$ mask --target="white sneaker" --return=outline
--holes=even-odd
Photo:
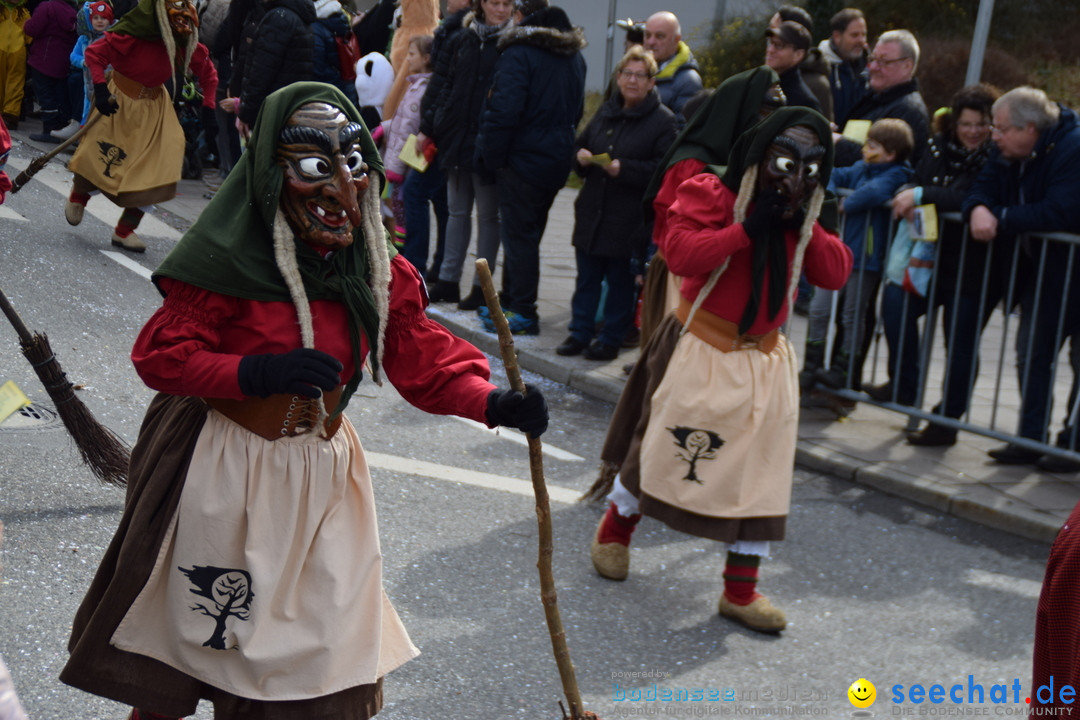
[[[68,125],[60,129],[51,131],[53,136],[62,140],[66,140],[73,136],[81,127],[77,121],[71,120],[73,121],[69,121]]]

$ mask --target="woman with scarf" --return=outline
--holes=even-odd
[[[86,132],[67,167],[74,173],[72,190],[65,207],[65,218],[70,225],[80,224],[91,195],[99,192],[123,209],[110,244],[134,252],[145,252],[146,246],[135,233],[147,207],[174,198],[182,170],[185,144],[184,135],[165,85],[178,73],[184,77],[190,67],[200,81],[204,107],[213,110],[218,79],[206,46],[198,42],[198,16],[190,0],[140,0],[139,4],[86,49],[84,59],[91,76],[95,109],[105,117]],[[106,71],[111,65],[113,71],[107,78]]]
[[[933,412],[958,420],[967,412],[975,371],[979,336],[1005,291],[996,267],[1007,260],[1001,252],[992,258],[992,267],[988,266],[989,244],[966,240],[963,226],[958,223],[943,223],[936,264],[935,307],[943,307],[947,350],[944,396]],[[953,97],[949,111],[934,118],[938,129],[916,168],[912,183],[899,191],[892,201],[894,217],[911,220],[916,205],[934,204],[938,213],[959,211],[967,191],[985,164],[991,145],[991,107],[1001,92],[992,86],[981,84],[962,88]],[[888,383],[866,390],[874,399],[914,405],[921,370],[921,346],[918,320],[930,312],[928,298],[907,292],[900,284],[888,282],[882,293],[881,312],[889,352]],[[950,446],[956,442],[957,430],[929,422],[923,429],[907,434],[908,443],[923,446]]]
[[[215,197],[153,276],[165,300],[137,338],[131,357],[141,377],[159,393],[151,404],[132,455],[126,506],[120,526],[75,620],[63,682],[135,707],[130,719],[180,718],[193,713],[200,698],[213,702],[216,718],[366,720],[381,708],[381,677],[418,654],[382,589],[381,558],[370,477],[356,431],[343,412],[357,389],[365,361],[376,383],[384,374],[410,403],[435,414],[455,414],[540,435],[548,426],[545,400],[532,388],[527,396],[493,388],[484,354],[426,317],[422,281],[409,263],[392,252],[380,223],[379,193],[384,180],[382,163],[356,109],[338,89],[321,83],[295,83],[266,97],[246,151]]]
[[[761,557],[769,556],[769,541],[783,540],[790,499],[798,414],[797,362],[793,351],[779,329],[786,320],[801,270],[816,286],[841,288],[851,270],[851,254],[837,236],[817,223],[832,165],[831,127],[820,114],[805,108],[780,108],[742,135],[733,148],[722,176],[706,171],[680,184],[668,216],[668,232],[660,247],[673,273],[683,278],[675,317],[681,327],[669,364],[680,372],[665,374],[650,398],[648,425],[636,429],[628,459],[637,469],[618,478],[592,548],[594,564],[602,575],[616,580],[628,570],[630,535],[643,513],[685,533],[729,543],[719,613],[760,632],[780,632],[786,625],[785,614],[755,590]]]
[[[446,78],[433,105],[433,134],[430,138],[438,149],[440,167],[446,173],[448,207],[447,236],[438,278],[432,278],[431,302],[460,302],[461,309],[475,310],[483,304],[483,296],[475,277],[469,297],[460,300],[460,281],[471,238],[471,222],[474,200],[477,212],[477,258],[484,258],[494,271],[500,243],[498,199],[494,178],[477,173],[474,158],[484,102],[491,88],[498,56],[499,33],[509,25],[514,7],[512,0],[473,0],[472,9],[462,21],[462,30],[453,34],[443,55],[448,62],[435,70]]]

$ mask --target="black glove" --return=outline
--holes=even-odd
[[[312,349],[299,348],[284,354],[249,355],[241,359],[238,370],[238,378],[241,391],[246,395],[264,397],[280,393],[300,395],[311,398],[318,398],[322,391],[329,391],[339,386],[341,382],[340,376],[343,366],[336,358],[324,352]]]
[[[519,429],[534,437],[538,437],[544,433],[548,426],[548,412],[546,402],[538,387],[530,384],[525,385],[527,393],[524,397],[520,392],[509,390],[494,390],[488,395],[486,414],[489,424],[500,425]]]
[[[109,116],[115,113],[117,108],[106,83],[96,83],[93,85],[94,91],[94,104],[97,110],[104,116]]]
[[[743,223],[744,230],[752,240],[765,240],[772,228],[779,226],[785,203],[780,195],[771,191],[765,191],[756,198],[753,210]]]

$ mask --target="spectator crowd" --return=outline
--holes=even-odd
[[[199,5],[195,37],[216,70],[216,86],[180,52],[175,76],[165,84],[184,130],[184,177],[199,177],[205,167],[225,177],[237,161],[266,96],[294,82],[314,80],[335,85],[358,107],[387,161],[384,224],[401,252],[427,280],[430,301],[478,312],[481,325],[493,332],[476,277],[462,290],[465,259],[472,255],[503,264],[501,296],[514,333],[538,335],[539,246],[555,194],[572,174],[581,178],[572,238],[578,270],[568,334],[554,351],[607,362],[641,341],[676,303],[679,278],[668,273],[661,253],[669,208],[678,185],[719,160],[750,121],[712,102],[676,14],[661,9],[643,20],[619,20],[627,41],[597,112],[583,123],[586,38],[565,11],[544,0],[447,0],[443,11],[435,0],[380,0],[365,13],[336,0],[210,0]],[[1017,362],[1024,399],[1019,437],[1047,442],[1053,401],[1047,370],[1078,327],[1071,304],[1048,303],[1045,292],[1074,293],[1066,244],[1028,239],[1025,233],[1080,230],[1068,172],[1077,140],[1074,113],[1034,88],[958,87],[951,105],[931,115],[919,91],[920,43],[907,29],[888,30],[869,43],[871,21],[857,8],[844,8],[828,20],[828,36],[815,42],[813,17],[803,8],[785,4],[764,22],[762,68],[772,73],[775,103],[810,108],[832,123],[836,167],[825,212],[855,255],[855,270],[843,290],[813,292],[803,277],[795,311],[811,316],[799,385],[811,399],[824,388],[862,390],[862,368],[878,318],[889,348],[888,382],[864,388],[874,400],[909,406],[921,401],[924,324],[942,307],[948,348],[946,382],[934,412],[958,422],[967,414],[975,381],[980,334],[997,306],[1021,311]],[[11,130],[29,115],[40,117],[42,129],[29,136],[40,143],[63,143],[88,122],[102,98],[88,55],[113,32],[132,33],[133,0],[27,0],[0,4],[0,112]],[[1000,463],[1033,463],[1058,472],[1080,469],[1066,460],[1013,444],[990,453]],[[940,213],[962,212],[965,224],[943,222],[937,251],[910,231],[928,205]],[[137,252],[146,246],[133,234],[142,210],[128,203],[112,244]],[[956,425],[930,423],[906,436],[917,446],[955,443]],[[65,214],[75,225],[93,189],[78,178]],[[1076,449],[1075,388],[1056,444]]]
[[[266,96],[290,83],[313,80],[335,85],[358,107],[388,163],[383,223],[398,247],[428,282],[429,300],[477,312],[484,328],[494,331],[475,277],[462,289],[465,261],[471,254],[503,266],[501,296],[514,333],[538,335],[539,246],[555,194],[573,174],[581,179],[573,231],[577,276],[569,333],[555,352],[609,362],[640,341],[673,305],[678,283],[657,253],[674,190],[708,163],[690,159],[720,157],[737,134],[712,151],[704,125],[749,128],[725,109],[705,108],[702,122],[691,122],[710,96],[676,14],[661,9],[644,19],[618,21],[627,41],[597,112],[584,123],[585,34],[565,11],[542,0],[431,0],[380,0],[365,13],[336,0],[208,0],[197,7],[195,40],[211,60],[217,84],[181,51],[173,78],[164,83],[184,130],[183,176],[199,177],[205,167],[225,177],[236,162]],[[1020,240],[1025,233],[1078,230],[1072,206],[1046,187],[1071,188],[1071,179],[1055,177],[1071,161],[1075,115],[1031,88],[1004,94],[989,85],[957,89],[952,104],[931,116],[919,90],[920,43],[907,29],[888,30],[869,43],[870,20],[857,8],[844,8],[828,20],[828,36],[815,42],[813,17],[802,7],[783,5],[763,25],[763,67],[775,74],[777,103],[814,109],[833,125],[836,169],[826,210],[856,257],[855,271],[844,290],[813,293],[803,277],[795,310],[812,318],[799,381],[806,396],[825,388],[862,390],[862,368],[878,317],[889,347],[888,383],[865,388],[874,400],[913,406],[926,368],[921,367],[924,322],[942,307],[949,348],[944,396],[933,410],[956,422],[966,414],[977,373],[979,335],[998,305],[1020,310],[1019,375],[1025,398],[1020,437],[1046,442],[1052,404],[1046,371],[1077,324],[1069,308],[1038,301],[1038,267],[1054,271],[1046,279],[1057,292],[1073,292],[1061,242]],[[112,32],[145,33],[131,22],[134,0],[26,0],[0,5],[0,112],[12,130],[32,114],[43,126],[30,139],[45,143],[63,143],[87,123],[104,96],[91,61]],[[938,255],[909,230],[929,204],[940,213],[962,212],[966,225],[943,223]],[[143,210],[124,204],[125,218],[114,233],[113,244],[134,252],[146,247],[133,233]],[[1065,462],[1015,445],[992,454],[998,462],[1030,462],[1067,470]],[[917,445],[954,443],[957,427],[932,423],[907,435]],[[93,188],[78,179],[65,213],[75,225]],[[1063,448],[1075,449],[1073,418],[1055,439]]]

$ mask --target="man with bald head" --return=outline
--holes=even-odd
[[[661,11],[650,16],[645,23],[644,47],[651,52],[660,69],[656,77],[656,87],[662,102],[681,118],[681,112],[685,102],[704,87],[696,62],[690,49],[681,39],[681,28],[677,17],[669,11]]]

